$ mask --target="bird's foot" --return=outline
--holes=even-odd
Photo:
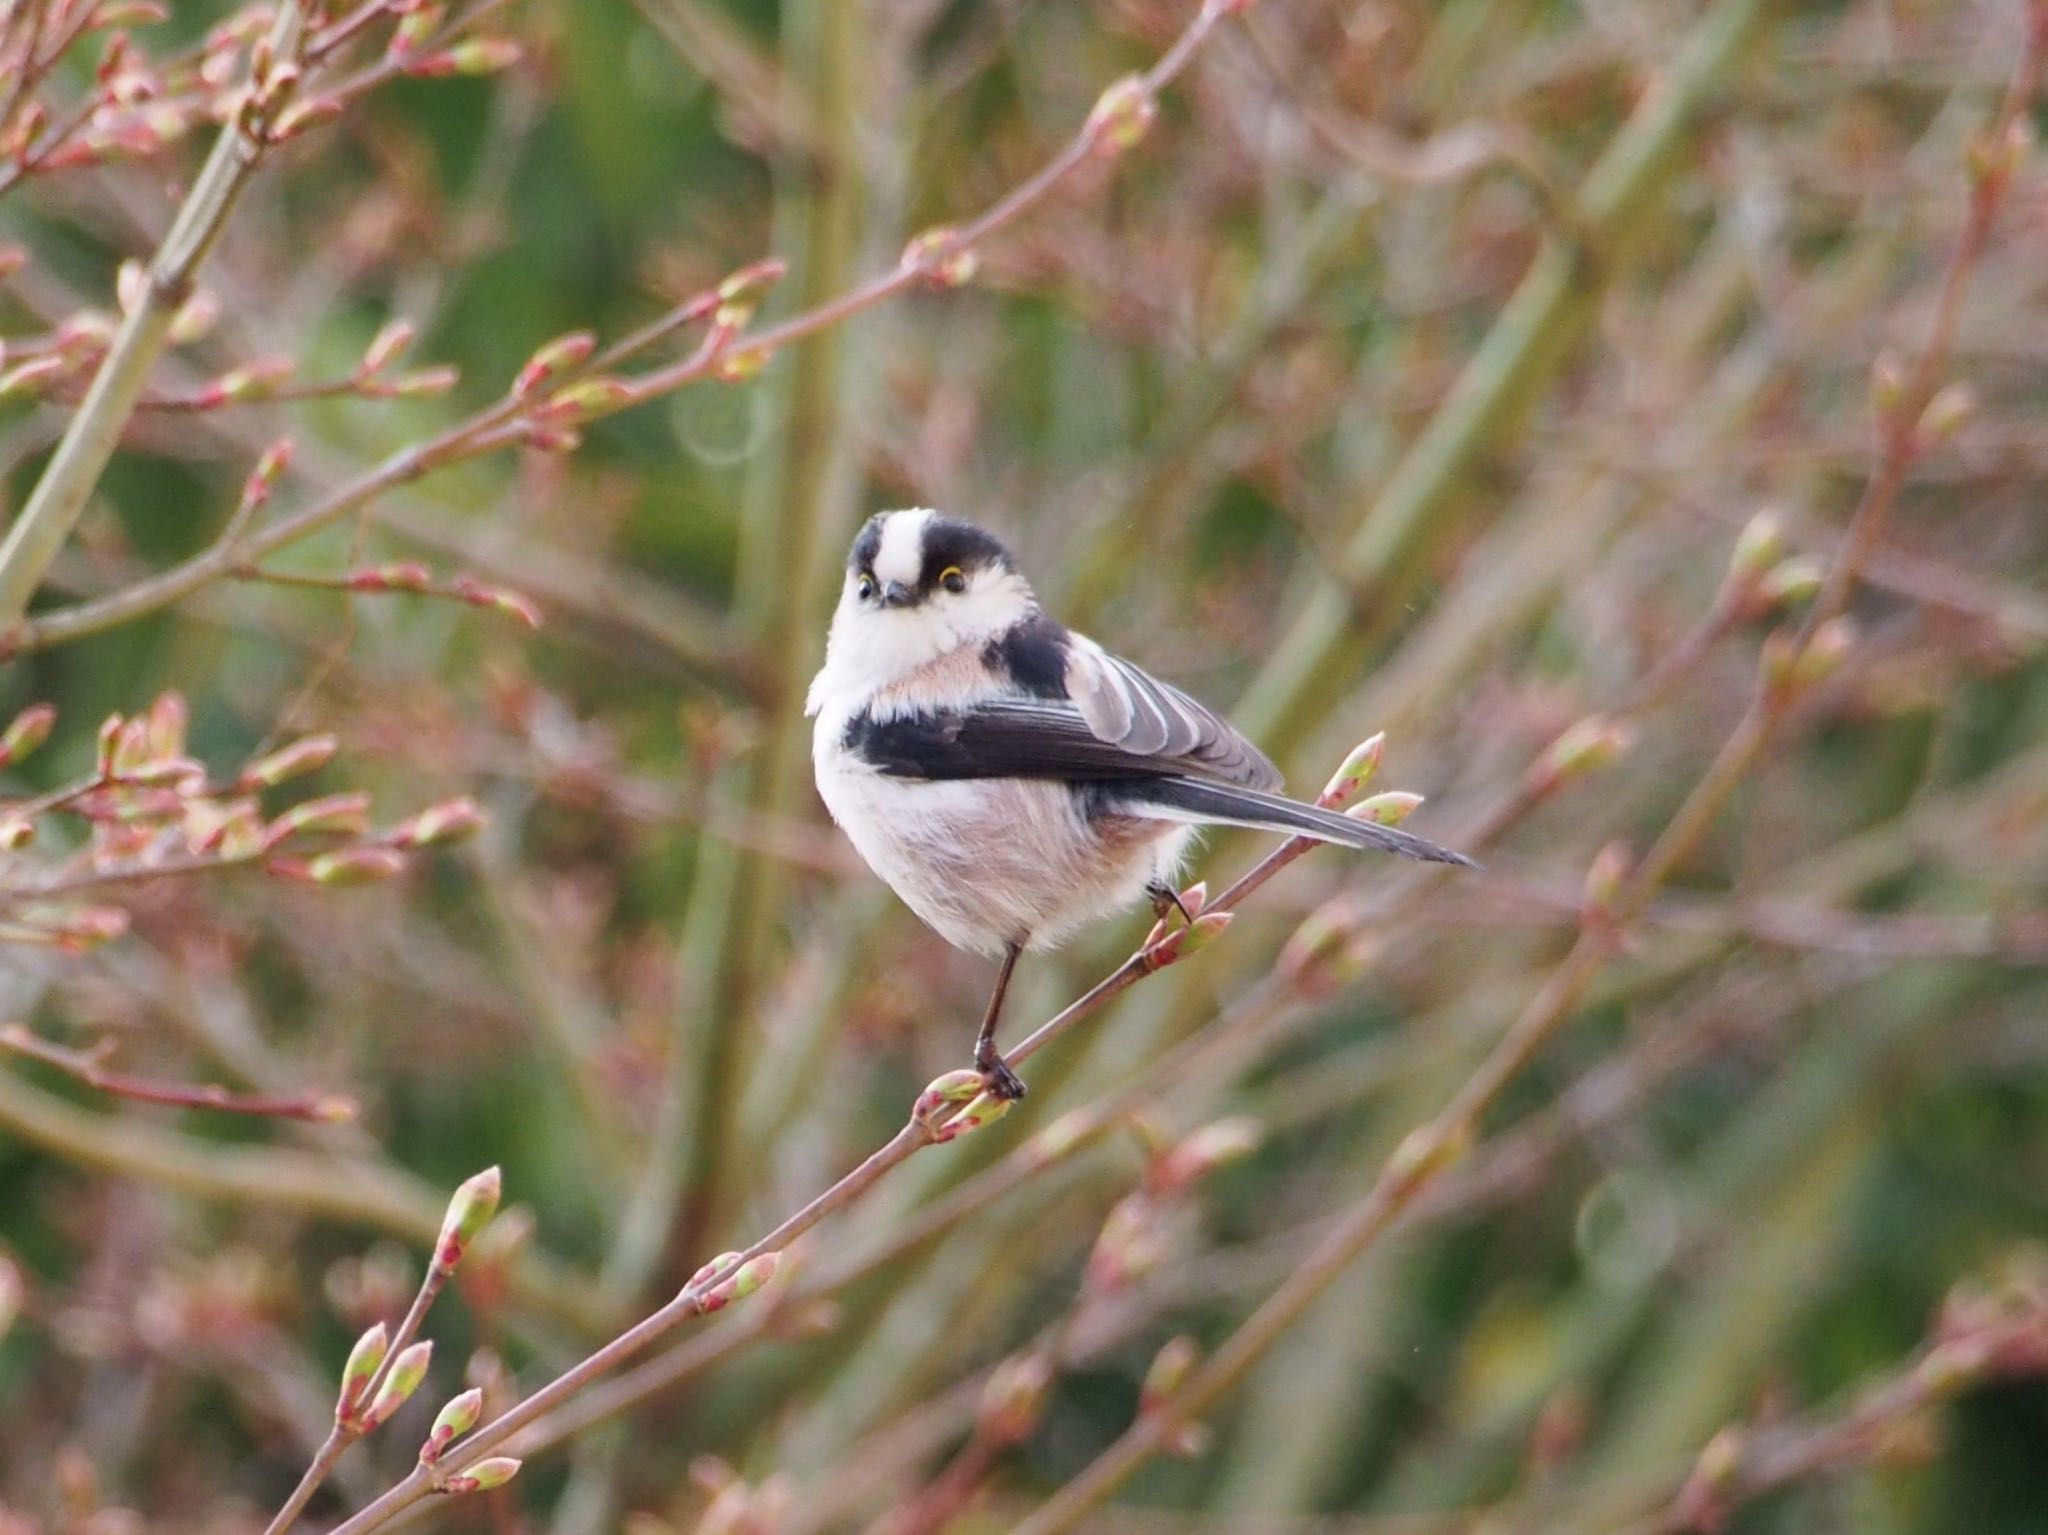
[[[1179,892],[1171,885],[1161,881],[1155,881],[1147,885],[1145,892],[1151,902],[1156,917],[1163,922],[1169,911],[1177,911],[1186,926],[1193,928],[1194,919],[1181,899]]]
[[[991,1050],[984,1056],[978,1055],[975,1064],[983,1079],[985,1090],[997,1098],[1012,1101],[1026,1097],[1026,1086],[1000,1055]]]

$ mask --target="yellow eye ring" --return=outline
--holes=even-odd
[[[871,599],[877,591],[877,583],[873,573],[862,571],[857,578],[857,595],[863,599]]]
[[[958,593],[965,591],[966,581],[963,571],[958,566],[949,566],[940,575],[940,582],[949,592]]]

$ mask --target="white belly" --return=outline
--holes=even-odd
[[[1069,786],[1054,781],[1003,779],[937,782],[884,775],[842,749],[844,720],[819,720],[813,744],[817,786],[829,812],[870,867],[929,925],[957,947],[996,955],[1012,942],[1051,948],[1085,921],[1134,905],[1150,880],[1171,877],[1192,828],[1174,823],[1119,817],[1091,820]]]

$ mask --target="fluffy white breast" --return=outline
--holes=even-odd
[[[1012,569],[984,568],[974,573],[967,591],[957,594],[939,590],[914,606],[887,609],[860,599],[856,572],[847,572],[829,634],[824,664],[811,683],[806,700],[807,716],[840,709],[841,724],[883,690],[897,688],[944,661],[951,680],[959,684],[958,670],[969,663],[986,671],[979,658],[983,647],[1038,611],[1035,597],[1027,581]],[[875,572],[878,579],[916,582],[923,562],[920,542],[907,576],[885,574],[884,563],[903,556],[897,527],[915,518],[919,540],[929,513],[895,513],[885,522]],[[983,682],[935,703],[957,703],[998,690],[995,683]]]

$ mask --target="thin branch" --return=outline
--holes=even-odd
[[[0,1049],[46,1064],[94,1089],[116,1097],[184,1108],[198,1108],[243,1115],[342,1124],[355,1119],[359,1106],[347,1096],[317,1091],[290,1095],[238,1094],[219,1084],[187,1084],[134,1076],[108,1070],[104,1063],[111,1050],[110,1041],[85,1051],[67,1049],[40,1038],[18,1023],[0,1024]]]

